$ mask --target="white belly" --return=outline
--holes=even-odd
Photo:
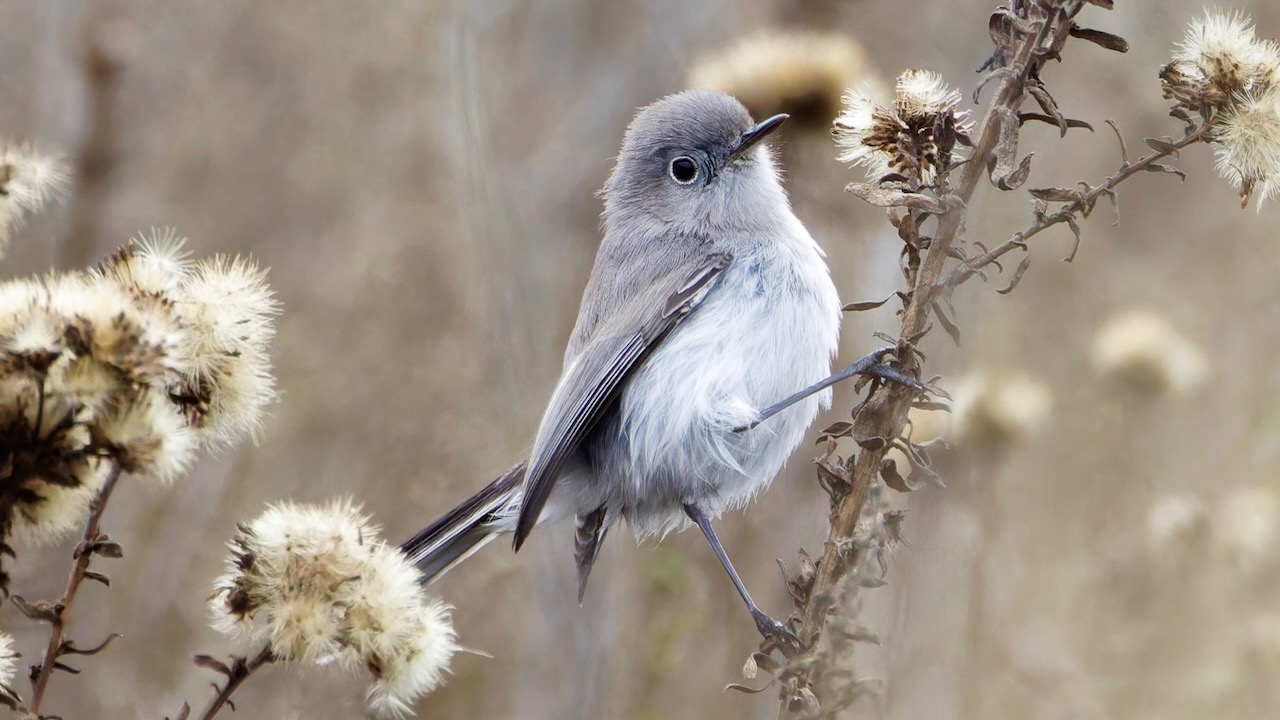
[[[802,439],[820,408],[830,404],[830,392],[817,393],[747,432],[732,431],[754,420],[761,409],[828,375],[838,340],[840,305],[826,267],[815,247],[778,248],[764,256],[735,259],[703,306],[659,347],[623,390],[618,418],[603,432],[614,433],[613,451],[596,459],[594,484],[612,489],[605,503],[624,514],[639,536],[665,532],[684,523],[683,503],[696,503],[711,517],[742,505],[767,486]]]

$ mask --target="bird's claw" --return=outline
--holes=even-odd
[[[765,639],[773,641],[787,656],[803,651],[804,647],[798,636],[786,625],[772,618],[760,611],[754,610],[752,615],[758,630]]]
[[[909,376],[882,362],[883,358],[897,351],[892,347],[884,347],[860,359],[849,368],[849,374],[875,378],[905,386],[919,392],[923,392],[927,389],[920,382]]]

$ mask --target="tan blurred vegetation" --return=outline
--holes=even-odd
[[[90,128],[82,59],[86,36],[104,32],[123,61],[116,106],[116,158],[94,229],[94,256],[152,225],[176,225],[198,253],[251,252],[264,263],[284,305],[275,354],[282,395],[259,446],[203,462],[191,478],[165,491],[125,482],[104,521],[126,554],[109,566],[113,588],[87,587],[70,632],[87,643],[115,630],[125,636],[76,676],[55,676],[47,710],[71,718],[158,718],[205,698],[211,677],[187,662],[195,652],[223,653],[229,644],[206,627],[205,602],[234,526],[271,500],[356,496],[395,537],[406,536],[508,465],[529,441],[554,380],[596,242],[597,189],[634,108],[680,87],[691,60],[746,33],[776,27],[837,29],[857,38],[887,78],[903,67],[929,67],[966,89],[989,50],[986,1],[858,2],[495,0],[367,3],[12,0],[0,5],[0,132],[75,154]],[[1280,562],[1276,558],[1280,438],[1280,255],[1274,206],[1243,212],[1202,147],[1180,160],[1190,178],[1138,177],[1121,188],[1122,223],[1112,227],[1105,207],[1087,222],[1084,248],[1069,266],[1065,230],[1036,239],[1030,272],[1011,296],[975,282],[956,294],[964,347],[935,332],[925,344],[932,371],[955,376],[977,367],[1024,368],[1049,387],[1055,399],[1050,417],[1005,460],[957,466],[944,488],[913,493],[904,531],[911,545],[894,556],[886,587],[863,592],[864,622],[882,641],[860,654],[859,672],[882,681],[883,699],[848,712],[895,718],[1260,718],[1280,716]],[[775,696],[722,693],[759,639],[713,558],[694,533],[637,549],[623,531],[606,546],[584,607],[576,607],[567,529],[541,530],[518,558],[498,542],[437,586],[455,610],[461,641],[496,657],[458,656],[451,683],[419,706],[422,717],[618,718],[775,717]],[[1031,187],[1105,177],[1119,160],[1103,119],[1115,119],[1128,138],[1177,133],[1155,75],[1198,2],[1164,3],[1125,2],[1090,19],[1133,43],[1126,57],[1078,43],[1045,78],[1067,115],[1091,121],[1099,132],[1030,129],[1022,146],[1036,152]],[[782,154],[797,212],[825,247],[845,300],[879,299],[896,287],[895,243],[881,214],[840,191],[856,175],[833,162],[829,137],[786,134]],[[1090,339],[1107,316],[1135,305],[1158,309],[1211,356],[1210,381],[1188,396],[1139,400],[1096,379],[1089,366]],[[826,505],[803,447],[785,473],[749,512],[722,520],[722,538],[761,605],[780,613],[787,605],[775,562],[824,538]],[[246,717],[363,717],[361,678],[271,668],[236,695]],[[75,197],[20,235],[5,262],[7,276],[81,264],[65,237]],[[63,583],[67,546],[20,554],[12,584],[29,597],[54,597]],[[970,219],[970,238],[1001,240],[1030,215],[1024,196],[985,194]],[[896,326],[888,312],[846,322],[846,358],[872,348],[872,331]],[[7,606],[1,621],[32,660],[45,635]],[[1263,36],[1280,36],[1280,5],[1258,2],[1251,7]],[[1168,532],[1169,496],[1192,509]]]

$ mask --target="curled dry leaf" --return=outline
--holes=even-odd
[[[1123,37],[1095,29],[1083,28],[1073,24],[1069,32],[1072,37],[1088,41],[1106,49],[1121,53],[1127,53],[1129,49],[1129,43]]]
[[[846,186],[846,191],[851,193],[868,203],[877,207],[903,207],[938,214],[942,213],[946,209],[936,198],[920,193],[914,193],[882,187],[868,183],[851,183]]]

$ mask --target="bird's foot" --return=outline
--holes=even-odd
[[[774,619],[757,609],[752,609],[751,614],[758,630],[765,639],[773,641],[785,654],[789,656],[802,651],[804,647],[797,635],[785,624]]]
[[[880,379],[884,381],[896,383],[920,392],[925,391],[925,387],[918,381],[882,362],[883,358],[895,352],[895,347],[884,347],[860,359],[838,374],[847,377],[855,375]]]

